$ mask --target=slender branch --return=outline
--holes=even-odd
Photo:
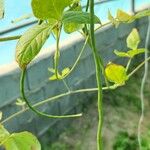
[[[30,104],[25,95],[24,88],[24,82],[25,78],[26,68],[22,70],[21,78],[20,83],[20,91],[23,99],[26,103],[29,108],[34,112],[39,115],[43,117],[54,118],[69,118],[78,117],[82,116],[82,114],[68,115],[60,116],[54,115],[50,115],[39,111],[32,106]]]
[[[101,68],[102,66],[100,64],[100,59],[98,55],[98,51],[97,50],[95,41],[94,28],[94,0],[90,0],[90,28],[91,41],[91,45],[93,53],[93,55],[95,63],[96,73],[96,77],[98,89],[98,118],[99,118],[98,122],[97,139],[97,148],[98,150],[102,150],[102,129],[103,119],[102,102],[102,86],[101,71],[102,71]]]
[[[131,57],[128,61],[126,68],[126,72],[128,72],[129,67],[131,63],[132,58]]]
[[[51,97],[49,98],[39,102],[33,105],[32,107],[38,107],[50,102],[53,102],[59,99],[60,98],[64,97],[69,95],[76,94],[84,92],[94,92],[98,90],[98,88],[90,88],[86,89],[81,89],[73,91],[69,91],[65,93],[60,94],[53,97]],[[23,110],[17,112],[13,114],[1,122],[1,124],[3,124],[7,122],[17,116],[29,110],[29,107],[28,107]],[[108,90],[112,89],[111,90],[115,89],[120,85],[113,85],[108,88],[109,87],[103,87],[103,90]]]
[[[22,36],[20,35],[16,36],[14,36],[4,37],[0,38],[0,42],[4,42],[13,40],[17,40]]]
[[[148,58],[138,65],[132,72],[128,74],[128,78],[129,78],[139,70],[144,64],[150,60],[150,57],[148,57]]]

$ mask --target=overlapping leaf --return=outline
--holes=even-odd
[[[49,25],[41,24],[43,25],[36,25],[23,34],[23,35],[19,40],[17,44],[16,51],[16,60],[21,68],[25,68],[35,57],[40,51],[40,50],[45,42],[49,36],[51,31],[51,27],[50,29]]]
[[[111,63],[110,63],[106,66],[105,71],[105,72],[107,79],[111,82],[112,82],[116,84],[122,85],[126,83],[125,82],[128,78],[127,74],[126,73],[126,69],[122,66],[117,64]]]
[[[78,11],[66,11],[68,12],[64,12],[62,20],[63,23],[70,23],[85,24],[89,24],[90,22],[90,14],[86,12]],[[96,16],[94,16],[94,23],[101,23],[98,17]]]
[[[83,28],[84,26],[84,24],[80,24],[72,22],[70,23],[64,23],[64,31],[67,33],[71,33],[79,30]],[[82,7],[77,3],[73,3],[75,4],[68,10],[71,11],[82,11]]]
[[[40,19],[44,20],[48,19],[53,18],[57,20],[61,20],[62,14],[65,8],[73,3],[73,1],[71,0],[32,0],[32,9],[35,16],[36,17]]]

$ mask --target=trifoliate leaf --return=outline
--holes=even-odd
[[[136,28],[134,28],[131,32],[127,38],[127,47],[133,49],[137,49],[138,45],[140,41],[139,33],[138,32]]]
[[[105,71],[105,72],[107,79],[111,82],[115,82],[113,83],[121,85],[125,84],[125,82],[128,78],[128,77],[126,73],[126,69],[122,66],[117,64],[111,63],[110,63],[106,66]]]

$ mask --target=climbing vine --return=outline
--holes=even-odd
[[[94,0],[87,0],[86,9],[83,9],[80,0],[60,0],[62,1],[54,0],[32,0],[31,5],[34,16],[38,19],[38,23],[29,29],[22,35],[11,37],[5,37],[0,39],[0,41],[18,40],[16,47],[16,60],[21,70],[20,87],[20,91],[21,99],[29,107],[26,107],[22,110],[1,121],[0,128],[0,145],[4,147],[7,150],[40,150],[41,147],[39,142],[35,136],[28,132],[10,133],[4,128],[3,124],[11,119],[24,112],[30,109],[38,115],[43,117],[52,118],[69,118],[78,117],[82,116],[82,113],[76,114],[71,114],[59,116],[43,113],[36,108],[48,102],[57,100],[57,99],[68,95],[72,95],[77,93],[86,92],[97,91],[98,115],[97,142],[97,150],[103,150],[102,128],[103,126],[103,107],[102,103],[103,95],[103,90],[112,90],[125,85],[127,81],[131,78],[134,73],[146,63],[150,60],[150,57],[146,57],[145,60],[129,73],[129,69],[131,62],[135,56],[146,52],[147,49],[139,47],[140,37],[137,29],[135,28],[131,31],[126,40],[127,46],[126,52],[119,50],[114,50],[114,54],[122,58],[128,58],[128,62],[126,66],[120,65],[113,62],[109,62],[106,67],[103,64],[103,57],[99,54],[96,46],[95,35],[94,36],[95,31],[109,24],[113,25],[117,28],[120,24],[124,23],[128,24],[142,17],[150,16],[150,10],[145,10],[137,13],[133,15],[131,15],[119,9],[118,10],[116,16],[117,17],[113,17],[110,11],[108,11],[108,18],[110,22],[103,24],[100,19],[100,18],[95,15],[94,8]],[[49,68],[49,71],[54,74],[48,80],[62,80],[67,88],[67,85],[63,79],[70,75],[80,60],[80,58],[87,44],[90,46],[95,64],[96,77],[97,83],[97,87],[89,89],[81,89],[73,91],[67,90],[69,91],[42,101],[33,105],[30,104],[30,100],[26,98],[24,87],[24,82],[28,66],[32,61],[37,56],[41,49],[44,44],[47,40],[53,33],[56,39],[56,50],[53,59],[54,64],[53,68]],[[80,32],[85,39],[83,46],[73,66],[70,69],[68,66],[62,70],[59,70],[59,62],[61,55],[61,51],[59,46],[61,31],[63,30],[69,34],[75,32]],[[2,5],[4,3],[0,3],[0,18],[3,18],[4,12]],[[102,75],[105,79],[105,83],[106,85],[102,88]]]

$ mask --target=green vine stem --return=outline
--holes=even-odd
[[[14,36],[4,37],[0,38],[0,42],[4,42],[12,40],[17,40],[22,36],[20,35],[16,36]]]
[[[60,98],[64,97],[68,95],[81,93],[84,92],[92,92],[96,91],[94,92],[98,91],[98,88],[90,88],[86,89],[81,89],[72,91],[68,91],[68,92],[57,95],[53,97],[51,97],[49,98],[39,102],[33,105],[32,107],[38,107],[50,102],[53,102],[59,99]],[[19,115],[29,110],[29,107],[24,108],[26,109],[17,112],[11,115],[7,118],[5,120],[1,121],[1,124],[3,124],[14,118]],[[132,75],[135,74],[145,63],[145,62],[150,60],[150,57],[148,57],[148,59],[144,61],[133,70],[128,76],[130,79],[132,73]],[[107,87],[103,87],[102,90],[113,90],[119,87],[119,86],[123,86],[121,85],[114,85]]]
[[[97,137],[97,148],[98,150],[102,150],[102,129],[103,119],[102,102],[102,86],[101,71],[102,71],[101,68],[103,66],[100,66],[100,59],[98,55],[98,53],[95,42],[94,27],[94,0],[90,0],[90,4],[89,2],[90,8],[90,29],[91,41],[91,45],[94,59],[95,63],[96,73],[96,77],[98,89],[98,120],[99,118],[98,122]]]
[[[70,115],[58,116],[54,115],[50,115],[39,111],[32,106],[31,105],[27,99],[25,95],[24,84],[25,78],[26,68],[22,70],[21,78],[20,83],[20,91],[23,99],[26,103],[27,105],[32,111],[41,116],[51,118],[59,118],[57,119],[62,118],[71,118],[78,117],[82,116],[81,112],[80,114]]]
[[[59,60],[60,56],[59,44],[60,40],[61,26],[59,28],[59,23],[58,26],[56,29],[56,51],[54,56],[54,60],[55,72],[56,78],[59,80],[60,79],[58,69]]]

